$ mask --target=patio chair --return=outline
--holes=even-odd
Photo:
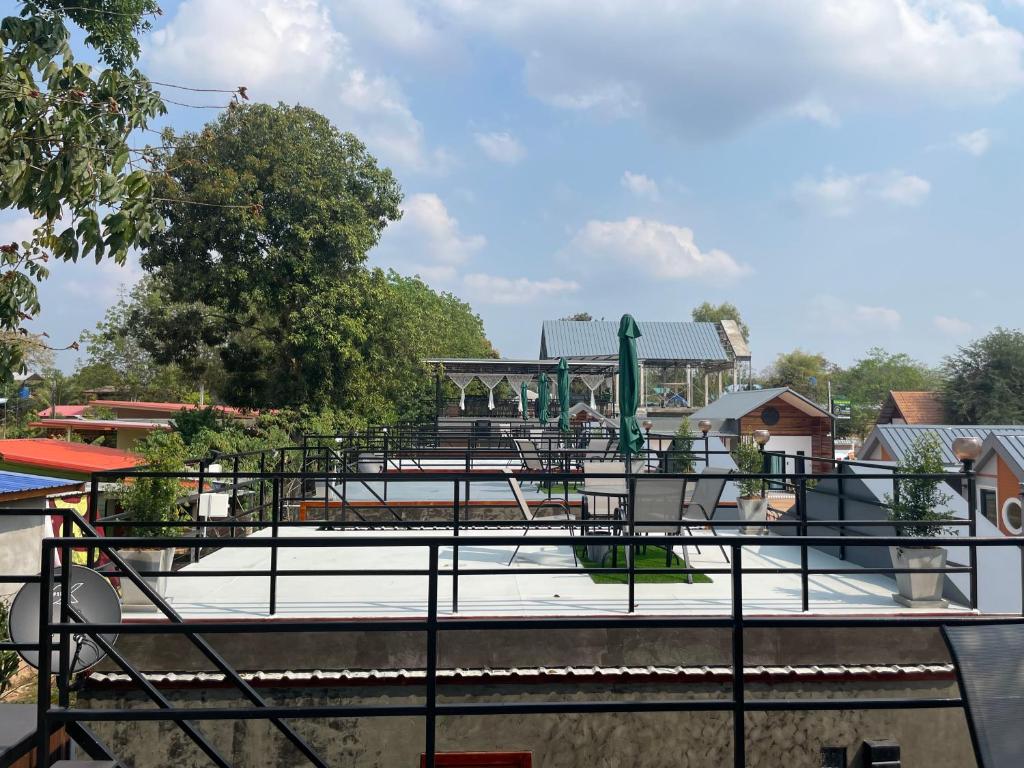
[[[1020,726],[1024,710],[1024,666],[1012,650],[1024,647],[1024,625],[1017,624],[942,626],[942,632],[953,659],[978,768],[1015,768],[1021,764],[1021,757],[1024,753],[1024,731]]]
[[[588,461],[602,461],[607,457],[609,448],[611,441],[609,438],[591,438],[586,445],[586,457]]]
[[[666,478],[654,476],[641,476],[636,479],[633,503],[633,521],[639,524],[636,529],[639,534],[660,533],[677,535],[681,532],[683,495],[686,482],[685,478]],[[665,544],[664,548],[666,552],[666,567],[671,567],[672,546]],[[692,574],[687,574],[687,582],[692,584]],[[687,553],[685,544],[683,548],[684,562]],[[657,526],[649,523],[663,523]]]
[[[712,522],[727,481],[724,477],[713,478],[709,477],[699,477],[697,481],[690,501],[686,504],[682,517],[683,524],[688,534],[693,535],[691,528],[695,526],[705,527]],[[718,467],[705,467],[700,474],[726,474],[728,470]],[[729,562],[729,557],[723,545],[718,545],[726,561]],[[717,531],[715,527],[711,526],[712,535],[717,536]],[[701,549],[695,545],[699,555]]]
[[[521,487],[518,480],[510,469],[503,470],[520,512],[526,522],[564,520],[568,522],[569,535],[573,537],[573,527],[572,522],[576,519],[572,517],[568,503],[559,499],[546,499],[534,508],[530,507],[522,493]],[[561,508],[561,513],[556,515],[538,516],[536,511],[548,506]],[[515,549],[507,564],[511,566],[521,547],[521,543]],[[574,564],[578,565],[574,546],[570,546],[573,553]],[[524,530],[524,538],[529,534],[529,525]]]
[[[547,470],[541,458],[541,455],[536,445],[533,441],[524,439],[515,439],[514,442],[518,453],[526,470],[532,472],[541,472]]]

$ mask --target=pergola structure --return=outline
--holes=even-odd
[[[489,358],[473,359],[458,358],[454,359],[429,359],[425,361],[434,371],[439,402],[442,380],[447,377],[460,390],[460,411],[465,411],[465,388],[476,379],[489,389],[488,407],[492,412],[495,408],[493,391],[504,379],[517,394],[523,382],[530,385],[542,374],[556,377],[559,360],[516,360]],[[568,360],[570,379],[578,379],[591,390],[591,407],[595,407],[594,394],[597,389],[616,376],[618,368],[617,360],[590,361]],[[519,409],[522,414],[522,404],[518,397]]]

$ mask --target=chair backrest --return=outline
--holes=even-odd
[[[1021,716],[1024,711],[1024,668],[1016,651],[1024,646],[1024,624],[943,626],[942,631],[954,662],[975,754],[979,768],[1001,768],[1019,765],[1024,751],[1024,731],[1021,727]]]
[[[520,439],[515,439],[515,443],[525,468],[532,471],[542,471],[544,467],[537,448],[534,442],[530,440]]]
[[[604,460],[607,455],[608,449],[611,441],[607,438],[593,438],[588,441],[586,448],[587,452],[586,456],[587,460],[595,462]]]
[[[692,497],[685,510],[684,517],[690,520],[712,519],[719,503],[727,480],[723,477],[716,478],[700,477],[697,482]],[[727,469],[719,467],[706,467],[702,470],[701,475],[714,474],[724,475],[728,473]]]
[[[635,480],[634,510],[633,516],[634,522],[664,522],[666,525],[638,525],[636,529],[637,533],[660,532],[667,533],[679,533],[682,514],[682,504],[686,478],[667,478],[650,475],[642,475]]]
[[[525,498],[518,480],[510,468],[504,468],[503,470],[515,500],[519,506],[519,510],[525,520],[529,521],[533,520],[534,515]]]
[[[620,491],[625,494],[626,487],[624,475],[626,471],[624,462],[618,461],[583,461],[584,484],[585,490],[599,490]],[[603,477],[599,475],[618,475],[614,477]]]

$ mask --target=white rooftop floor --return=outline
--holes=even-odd
[[[473,545],[473,536],[494,535],[494,531],[462,531],[460,550],[460,616],[599,615],[626,614],[627,586],[616,584],[594,584],[586,573],[558,575],[529,574],[531,566],[573,567],[573,558],[569,545],[523,546],[508,575],[469,576],[473,568],[505,567],[513,548]],[[427,577],[352,576],[279,577],[278,581],[277,618],[353,618],[422,616],[426,614]],[[187,618],[255,618],[268,616],[269,577],[189,577],[168,578],[168,591],[173,606]],[[810,611],[815,614],[868,614],[908,612],[892,600],[895,581],[877,573],[810,576]],[[278,548],[279,569],[427,568],[428,554],[424,547]],[[637,614],[723,615],[731,610],[729,575],[715,574],[711,583],[637,584]],[[747,615],[800,613],[800,575],[749,574],[743,578],[744,610]],[[183,569],[188,572],[269,568],[269,549],[227,548],[220,550]],[[784,545],[748,548],[744,552],[744,567],[799,567],[799,547]],[[407,531],[391,534],[364,531],[316,532],[307,529],[283,529],[281,538],[304,536],[360,537],[390,535],[403,538],[445,535],[443,531]],[[702,554],[689,550],[694,567],[720,567],[726,564],[718,547],[702,547]],[[808,551],[810,568],[857,568],[853,565],[812,549]],[[451,615],[451,578],[439,580],[440,614]],[[452,551],[441,549],[441,568],[451,569]]]

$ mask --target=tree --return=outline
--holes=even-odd
[[[252,209],[208,206],[184,211],[170,204],[163,208],[168,224],[141,261],[153,276],[159,291],[188,314],[177,316],[176,362],[180,364],[198,342],[218,347],[225,371],[225,398],[238,405],[261,406],[309,405],[319,408],[345,404],[347,394],[358,389],[358,366],[368,331],[358,318],[383,306],[384,278],[367,275],[361,264],[388,222],[400,217],[401,190],[390,171],[381,167],[354,135],[337,131],[321,114],[303,107],[256,105],[233,109],[200,132],[183,135],[159,165],[165,172],[153,182],[161,198],[201,198],[227,207],[249,201]],[[173,351],[151,346],[165,360]]]
[[[737,324],[744,339],[749,341],[749,328],[743,320],[737,307],[731,303],[725,302],[718,305],[714,305],[708,302],[704,302],[692,310],[691,317],[694,322],[719,322],[723,320],[734,320]]]
[[[593,316],[587,312],[579,312],[574,314],[561,318],[561,320],[568,321],[584,321],[588,322],[594,320]]]
[[[819,403],[826,399],[827,379],[834,367],[823,355],[796,350],[788,353],[780,353],[763,375],[766,385],[773,387],[788,387]]]
[[[880,347],[874,347],[847,369],[836,371],[833,377],[833,391],[835,395],[847,398],[851,401],[851,419],[847,422],[838,422],[837,427],[852,434],[863,436],[868,432],[876,421],[881,407],[891,390],[936,390],[941,386],[942,378],[939,372],[903,353],[890,353]]]
[[[944,368],[946,378],[943,390],[946,405],[955,422],[971,424],[1024,424],[1024,332],[998,328],[991,333],[958,350],[956,354],[945,359]]]
[[[23,322],[40,310],[36,284],[47,277],[50,257],[71,262],[91,254],[98,262],[108,257],[122,264],[130,248],[144,244],[162,222],[153,205],[149,180],[140,165],[147,149],[133,150],[128,138],[166,110],[159,94],[133,64],[140,50],[136,35],[149,28],[148,16],[159,11],[155,0],[22,0],[20,16],[7,16],[0,24],[0,207],[26,211],[38,223],[28,240],[0,245],[0,331],[18,333]],[[85,31],[84,43],[106,68],[99,71],[75,59],[68,22]],[[23,347],[0,342],[0,377],[25,369]]]

